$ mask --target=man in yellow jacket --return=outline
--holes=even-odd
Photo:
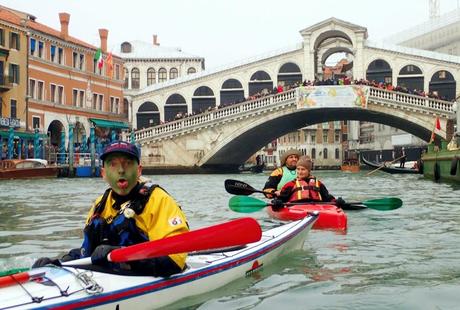
[[[178,204],[167,192],[157,185],[150,183],[144,183],[139,181],[142,171],[139,151],[136,146],[130,143],[116,141],[107,146],[101,156],[103,163],[101,174],[105,181],[109,184],[110,188],[96,200],[88,215],[84,232],[84,240],[81,248],[72,250],[60,260],[65,261],[85,257],[91,257],[93,264],[115,271],[157,276],[169,276],[183,271],[185,267],[186,254],[184,253],[118,264],[107,262],[107,255],[115,249],[147,241],[156,240],[183,233],[189,231],[186,218]],[[42,258],[36,261],[33,267],[37,267],[56,262],[48,258]]]

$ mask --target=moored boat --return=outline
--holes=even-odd
[[[256,272],[282,255],[301,248],[305,240],[307,233],[319,216],[316,212],[299,221],[289,223],[263,232],[261,240],[230,251],[205,254],[190,255],[187,259],[187,270],[182,273],[166,278],[118,275],[86,270],[72,267],[43,267],[32,270],[41,275],[37,280],[10,286],[0,289],[1,301],[0,308],[17,309],[47,308],[78,309],[94,307],[112,309],[116,308],[149,309],[164,307],[187,297],[199,295],[221,287],[237,279],[246,277]]]
[[[53,178],[57,177],[58,173],[58,167],[54,166],[48,166],[46,160],[36,159],[6,159],[0,161],[0,180],[5,179],[18,179],[41,178]]]
[[[375,163],[366,159],[363,155],[361,158],[362,162],[371,167],[388,173],[395,174],[416,174],[420,173],[418,169],[408,168],[403,168],[391,166],[385,166],[385,163]]]
[[[315,229],[329,229],[333,230],[346,231],[347,227],[347,216],[343,210],[334,205],[325,203],[323,204],[313,204],[304,203],[306,204],[290,205],[278,211],[273,210],[272,206],[268,206],[267,209],[268,214],[272,217],[284,221],[295,221],[303,218],[315,211],[319,212],[319,216],[312,228]]]
[[[349,172],[356,173],[360,171],[360,167],[358,162],[354,161],[344,161],[342,165],[341,166],[341,171],[345,172]]]

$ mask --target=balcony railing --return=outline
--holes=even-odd
[[[0,75],[0,92],[4,92],[10,90],[12,87],[12,83],[10,81],[10,77],[6,75]]]

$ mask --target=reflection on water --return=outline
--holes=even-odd
[[[318,171],[318,175],[334,195],[343,197],[347,201],[360,201],[388,196],[400,197],[405,202],[401,209],[384,212],[372,210],[348,212],[348,233],[343,235],[327,231],[311,231],[303,250],[281,258],[273,265],[265,267],[261,272],[202,297],[194,298],[176,304],[174,308],[184,308],[213,309],[265,309],[279,308],[290,309],[402,309],[456,309],[458,302],[458,290],[460,286],[460,249],[458,242],[460,236],[459,187],[447,184],[438,184],[415,175],[391,175],[378,172],[366,178],[365,173],[354,174]],[[82,226],[92,201],[105,190],[106,184],[100,179],[59,179],[55,180],[0,181],[0,270],[16,267],[28,267],[37,257],[55,255],[80,245]],[[256,217],[266,229],[277,222],[269,219],[264,211],[248,214],[238,214],[230,210],[227,205],[230,195],[225,192],[223,184],[226,178],[243,180],[258,189],[263,188],[267,175],[205,175],[151,176],[155,180],[178,200],[187,215],[191,227],[195,228],[249,215]]]

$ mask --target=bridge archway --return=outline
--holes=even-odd
[[[290,86],[295,84],[296,83],[301,84],[302,82],[302,73],[300,68],[297,64],[290,62],[289,62],[282,65],[279,70],[277,78],[278,82],[284,84],[284,86]],[[273,89],[269,89],[270,91]]]
[[[327,58],[333,54],[341,52],[353,54],[353,41],[350,36],[346,33],[340,30],[328,30],[319,34],[314,43],[314,51],[315,49],[314,57],[315,73],[322,75],[325,67]],[[346,69],[351,69],[351,67]]]
[[[138,128],[137,129],[147,128],[153,126],[159,125],[160,123],[160,114],[158,106],[155,103],[148,101],[146,102],[145,102],[140,106],[136,115],[137,126]]]
[[[212,90],[212,89],[207,86],[199,86],[195,91],[192,98],[192,113],[201,113],[205,111],[209,108],[214,108],[216,105],[216,99]]]
[[[293,113],[283,115],[282,112],[274,112],[271,119],[267,121],[266,118],[261,118],[256,121],[252,120],[247,122],[236,130],[232,131],[232,135],[225,138],[201,159],[202,167],[205,168],[221,170],[230,170],[235,169],[248,158],[269,142],[288,133],[303,127],[331,121],[356,120],[383,124],[403,130],[420,138],[426,141],[430,139],[431,131],[428,129],[415,123],[406,117],[363,109],[335,108],[329,108],[323,109],[316,109],[294,110]],[[311,157],[324,156],[322,147],[321,149],[312,149]]]
[[[181,95],[176,93],[168,97],[166,101],[164,109],[165,119],[166,122],[171,121],[177,118],[180,118],[188,114],[187,105],[185,98]]]
[[[404,87],[410,90],[424,90],[424,78],[422,70],[418,66],[411,64],[405,66],[399,71],[399,75],[397,79],[397,86]]]
[[[273,83],[272,79],[269,74],[265,71],[261,70],[259,70],[252,75],[249,82],[249,96],[251,96],[257,93],[262,92],[265,88],[269,91],[273,90]]]
[[[240,81],[232,78],[233,79],[227,79],[222,85],[220,93],[220,105],[223,106],[244,101],[244,90],[242,85]]]
[[[442,70],[435,72],[431,78],[429,85],[429,92],[436,92],[440,98],[445,98],[445,100],[452,100],[456,98],[456,82],[453,76],[449,71],[445,70]]]
[[[366,79],[369,81],[375,81],[379,83],[387,83],[392,84],[392,69],[388,62],[382,59],[376,59],[369,64],[367,69],[366,72]]]

